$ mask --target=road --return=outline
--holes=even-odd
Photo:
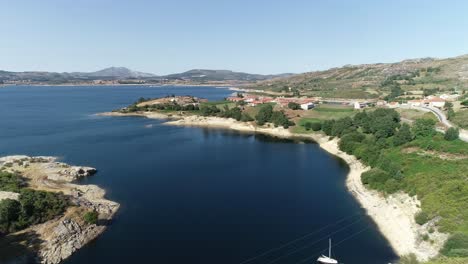
[[[432,112],[446,128],[455,127],[452,123],[450,123],[445,115],[440,109],[433,107],[426,106],[418,107],[414,106],[410,108],[416,109],[427,112]],[[459,131],[459,138],[464,141],[468,143],[468,131],[461,129]],[[440,131],[438,128],[438,131],[445,132],[445,131],[441,129]]]

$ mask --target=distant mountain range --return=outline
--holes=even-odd
[[[252,74],[240,72],[236,72],[227,70],[218,70],[196,69],[195,69],[181,73],[175,74],[166,75],[161,77],[168,79],[179,79],[200,80],[223,81],[233,80],[244,81],[253,81],[266,80],[276,78],[289,76],[294,75],[289,73],[274,75],[268,75]]]
[[[290,76],[293,74],[265,75],[244,73],[240,72],[235,72],[227,70],[216,70],[196,69],[181,73],[159,76],[149,73],[134,71],[124,67],[112,67],[93,72],[65,72],[61,73],[55,72],[30,71],[20,72],[0,71],[0,83],[35,83],[58,84],[68,83],[87,82],[98,80],[110,81],[129,80],[141,80],[145,82],[181,81],[202,83],[205,82],[216,82],[231,81],[250,82],[267,80],[280,77]]]
[[[87,72],[75,72],[70,74],[76,76],[97,77],[95,78],[104,77],[109,77],[122,79],[131,78],[149,78],[158,76],[150,73],[141,72],[137,71],[133,71],[127,68],[123,67],[110,67],[98,71],[86,73]]]

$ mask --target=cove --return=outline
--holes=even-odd
[[[305,239],[248,263],[313,263],[322,250],[327,248],[327,240],[329,236],[336,242],[352,237],[333,248],[333,254],[344,263],[387,263],[395,260],[396,256],[386,241],[345,187],[345,180],[348,169],[345,163],[322,150],[316,144],[277,139],[257,134],[246,134],[223,130],[160,125],[165,121],[133,117],[97,117],[92,114],[125,106],[141,97],[157,97],[171,94],[182,95],[189,94],[215,100],[228,96],[231,91],[209,87],[196,87],[95,86],[91,87],[8,87],[0,89],[0,152],[1,156],[16,154],[57,156],[67,163],[96,167],[99,173],[82,181],[88,184],[96,184],[107,190],[107,196],[121,204],[121,209],[112,224],[103,235],[71,257],[67,263],[239,263],[302,236],[313,233]],[[342,219],[337,225],[322,229]]]

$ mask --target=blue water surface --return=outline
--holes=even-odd
[[[343,263],[370,264],[388,263],[396,259],[395,253],[345,187],[345,178],[348,171],[346,164],[323,151],[315,144],[274,139],[269,137],[222,130],[161,125],[165,121],[134,117],[102,117],[93,114],[126,106],[141,97],[156,97],[168,95],[195,95],[218,101],[232,92],[224,88],[201,87],[93,86],[87,87],[11,86],[0,88],[0,156],[16,154],[58,156],[66,163],[96,167],[99,173],[81,181],[85,184],[96,184],[106,189],[108,198],[121,204],[120,211],[105,233],[72,256],[66,264],[89,263],[158,263],[183,264],[192,263],[215,264],[223,263],[232,264],[314,263],[318,254],[327,253],[328,237],[332,238],[334,246],[332,255]],[[305,238],[281,247],[286,243],[302,236]],[[261,253],[278,247],[265,255]]]

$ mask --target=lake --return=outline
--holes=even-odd
[[[96,86],[65,87],[15,86],[0,88],[0,156],[18,154],[56,156],[70,164],[96,167],[99,173],[81,181],[86,184],[96,184],[107,190],[107,198],[121,203],[121,208],[113,222],[102,236],[79,251],[64,263],[70,264],[85,263],[163,263],[173,264],[192,263],[217,264],[221,263],[234,264],[313,263],[320,254],[327,254],[328,238],[332,238],[333,246],[332,255],[344,263],[375,264],[392,262],[397,258],[388,243],[346,188],[345,183],[348,167],[340,160],[330,155],[311,142],[281,140],[270,137],[223,130],[161,125],[165,121],[134,117],[100,117],[93,114],[126,106],[141,97],[156,97],[168,95],[193,95],[219,101],[233,92],[224,88],[198,87]]]

